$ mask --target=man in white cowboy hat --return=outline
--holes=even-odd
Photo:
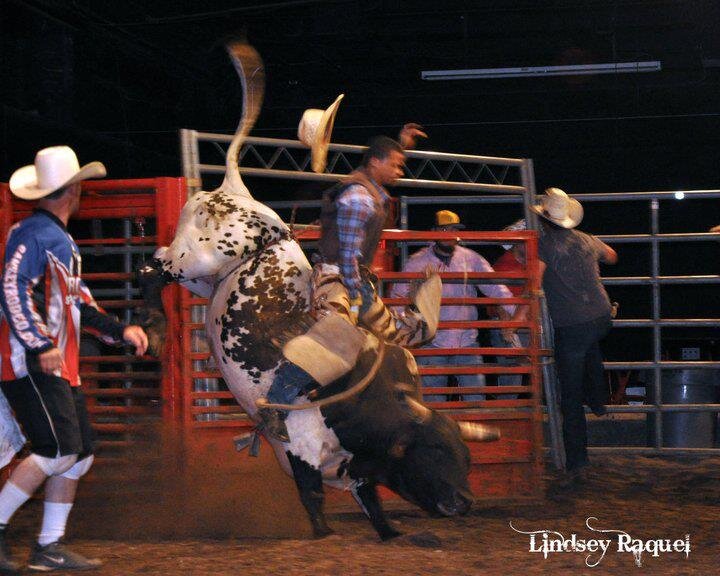
[[[324,323],[332,324],[331,329],[339,333],[338,316],[353,325],[361,325],[389,341],[408,347],[418,345],[432,338],[436,330],[440,283],[437,277],[429,279],[415,297],[416,309],[399,318],[385,306],[378,297],[367,271],[374,258],[382,230],[389,220],[390,196],[385,187],[392,184],[403,175],[405,160],[404,149],[413,147],[417,139],[427,137],[418,124],[405,124],[400,133],[399,142],[382,136],[371,140],[358,169],[324,193],[320,219],[321,229],[318,261],[314,268],[312,280],[313,308],[320,313],[321,321],[308,334],[301,334],[284,345],[283,352],[287,362],[280,366],[266,399],[258,400],[259,412],[268,433],[283,441],[289,441],[282,411],[263,407],[266,402],[277,404],[290,404],[305,386],[314,380],[318,381],[318,358],[327,359],[328,338],[321,335]],[[323,361],[322,379],[339,378],[351,368],[362,344],[362,338],[334,337],[338,344],[339,350],[329,356],[339,360],[332,363]],[[313,147],[322,157],[313,159],[313,169],[324,167],[327,145]],[[323,120],[324,127],[331,126],[339,97],[330,109],[334,108],[332,115],[315,113],[308,116]],[[317,129],[313,134],[324,134],[328,143],[330,138],[327,130]]]
[[[7,239],[0,295],[0,385],[29,440],[31,453],[14,468],[0,493],[0,572],[11,573],[19,567],[11,558],[5,543],[5,529],[13,514],[44,484],[45,499],[42,526],[28,566],[32,570],[41,571],[96,568],[101,561],[86,558],[68,548],[62,541],[79,480],[89,469],[93,460],[93,436],[84,399],[80,390],[79,351],[81,325],[94,331],[108,343],[133,345],[137,355],[145,354],[148,339],[140,326],[125,326],[99,309],[81,276],[80,251],[66,229],[69,218],[79,210],[82,179],[105,177],[105,167],[98,161],[81,167],[73,150],[66,146],[55,146],[38,151],[34,164],[18,169],[10,179],[10,190],[19,199],[38,201],[34,213],[12,227]]]
[[[595,415],[606,414],[607,388],[605,383],[599,341],[607,335],[611,327],[611,303],[600,279],[598,262],[613,264],[617,262],[617,252],[595,237],[574,229],[583,219],[583,209],[580,203],[558,188],[548,188],[540,203],[532,208],[543,218],[539,247],[539,253],[544,290],[554,330],[554,355],[560,387],[561,405],[567,470],[571,480],[582,479],[582,469],[588,464],[586,419],[583,404],[586,399]]]
[[[475,251],[459,244],[457,239],[436,241],[414,253],[403,267],[403,272],[421,272],[429,268],[438,272],[461,272],[465,273],[492,272],[493,268],[484,257]],[[470,282],[447,282],[442,285],[442,298],[476,298],[479,292],[489,297],[504,298],[513,296],[507,286],[500,284],[477,284]],[[478,330],[474,328],[440,330],[427,348],[470,348],[478,345]],[[459,354],[454,355],[420,356],[416,358],[418,365],[433,366],[477,366],[483,364],[483,357],[476,355]],[[476,305],[444,305],[440,311],[440,321],[474,321],[478,319],[478,311]],[[465,228],[457,214],[449,210],[441,210],[435,213],[434,231],[457,231]],[[456,376],[459,387],[485,387],[485,374],[461,374]],[[447,387],[448,375],[432,376],[424,375],[422,379],[423,387]],[[391,289],[391,297],[406,297],[411,289],[408,283],[397,283]],[[511,318],[516,311],[515,305],[497,307],[503,311],[505,320]],[[484,394],[463,394],[464,401],[476,401],[485,399]],[[446,399],[445,395],[424,395],[426,401],[442,401]]]

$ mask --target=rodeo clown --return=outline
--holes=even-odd
[[[10,179],[10,190],[21,200],[37,200],[37,207],[32,215],[12,227],[7,239],[0,295],[0,373],[2,390],[29,440],[31,453],[14,468],[0,493],[0,573],[15,573],[19,565],[11,559],[5,543],[5,529],[13,514],[45,483],[45,498],[42,525],[37,543],[30,557],[28,568],[37,571],[93,569],[101,564],[100,560],[86,558],[68,548],[62,541],[79,480],[89,469],[93,461],[93,435],[80,385],[79,370],[79,350],[81,325],[108,343],[133,345],[137,355],[145,354],[147,338],[143,328],[133,325],[125,326],[99,309],[89,290],[81,279],[81,259],[78,248],[66,228],[69,218],[79,210],[82,180],[103,177],[107,174],[103,163],[94,161],[80,168],[75,152],[67,146],[55,146],[38,151],[34,164],[18,169]],[[4,451],[2,464],[6,464],[24,441],[2,397],[0,412],[0,449]]]
[[[432,275],[413,294],[414,305],[397,314],[386,307],[378,297],[369,268],[375,255],[382,230],[389,220],[390,196],[385,187],[392,184],[403,175],[405,160],[404,149],[413,148],[418,138],[427,136],[418,124],[405,124],[400,133],[398,142],[382,135],[371,140],[359,168],[324,193],[320,215],[321,231],[319,250],[311,281],[313,316],[319,319],[305,333],[292,335],[279,343],[286,360],[279,369],[265,399],[258,399],[259,414],[268,433],[281,441],[290,441],[284,421],[287,413],[266,404],[290,404],[313,380],[325,386],[352,370],[365,340],[363,332],[353,327],[359,325],[379,337],[404,347],[415,347],[433,339],[437,328],[441,288],[440,276]],[[318,173],[324,170],[331,131],[342,95],[326,110],[306,109],[299,126],[298,137],[312,148],[312,169]]]

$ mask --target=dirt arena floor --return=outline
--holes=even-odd
[[[480,502],[468,516],[451,519],[431,518],[413,509],[395,509],[389,515],[405,535],[387,543],[380,543],[367,520],[359,513],[334,511],[329,517],[336,534],[322,540],[312,540],[304,512],[297,500],[293,482],[280,471],[266,446],[260,458],[242,470],[242,478],[228,469],[220,469],[198,459],[179,476],[159,459],[134,478],[125,471],[115,478],[91,479],[86,483],[71,516],[68,537],[77,549],[106,563],[97,573],[110,576],[149,575],[254,575],[281,574],[322,576],[386,574],[390,575],[619,574],[716,575],[719,552],[720,461],[716,459],[666,459],[643,457],[595,457],[584,485],[561,486],[561,477],[548,465],[544,498],[532,503]],[[16,559],[25,560],[39,523],[41,502],[34,502],[19,512],[9,528],[8,540]],[[561,536],[570,548],[575,534],[576,549],[542,553],[543,530],[557,542]],[[594,541],[607,540],[607,552],[580,551],[580,543]],[[644,546],[645,553],[632,553],[635,546]],[[536,532],[533,546],[529,532]]]

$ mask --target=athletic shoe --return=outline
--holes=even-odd
[[[72,570],[88,570],[95,569],[101,566],[102,562],[98,559],[90,559],[86,558],[80,554],[69,549],[61,540],[43,546],[36,544],[29,561],[28,568],[35,571]]]

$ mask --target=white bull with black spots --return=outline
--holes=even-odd
[[[295,319],[301,319],[309,309],[311,265],[285,223],[273,210],[253,198],[240,177],[237,161],[238,151],[257,115],[262,97],[262,63],[253,49],[245,44],[233,44],[228,49],[244,84],[244,114],[228,152],[226,177],[218,190],[196,192],[184,206],[172,244],[157,250],[152,265],[144,267],[139,276],[149,313],[148,331],[152,337],[164,339],[159,292],[165,283],[176,280],[195,293],[209,297],[205,328],[217,363],[229,390],[252,419],[257,415],[256,400],[265,395],[281,362],[281,353],[270,340]],[[417,396],[418,372],[412,357],[404,349],[388,344],[384,359],[371,385],[349,400],[319,408],[291,412],[286,421],[291,441],[286,443],[270,440],[280,464],[295,478],[302,502],[308,511],[316,537],[331,533],[323,515],[323,483],[351,490],[383,540],[400,534],[386,521],[375,488],[382,483],[431,513],[448,516],[468,511],[472,501],[467,479],[470,464],[469,451],[461,437],[480,440],[493,438],[493,432],[479,426],[462,425],[421,405]],[[377,357],[378,341],[371,335],[351,374],[319,392],[323,397],[348,387],[365,376]],[[309,402],[303,395],[295,403]]]

